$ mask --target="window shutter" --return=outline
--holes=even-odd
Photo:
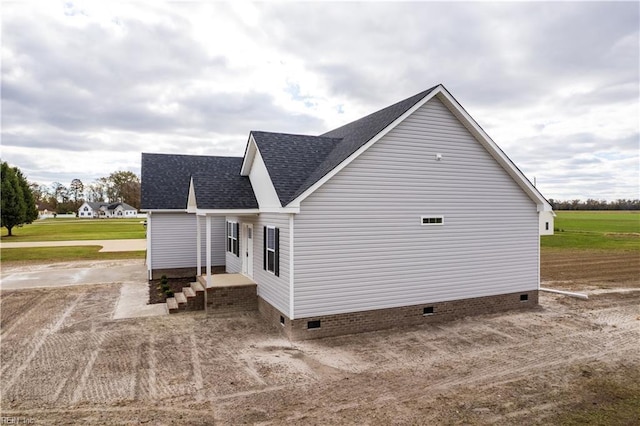
[[[274,270],[274,274],[279,277],[279,228],[275,228],[275,249]]]
[[[263,228],[263,269],[267,271],[267,228],[265,225]]]
[[[235,229],[234,230],[234,236],[236,236],[235,245],[235,254],[238,258],[239,256],[239,243],[240,239],[239,230],[239,223],[236,222],[234,225]]]
[[[230,222],[227,221],[226,223],[226,227],[227,245],[227,252],[232,252],[232,248],[230,234]]]

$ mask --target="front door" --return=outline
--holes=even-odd
[[[253,277],[253,224],[244,224],[244,245],[243,273],[249,277]]]

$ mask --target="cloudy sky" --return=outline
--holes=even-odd
[[[598,199],[639,198],[640,10],[639,2],[473,3],[414,2],[410,3],[153,3],[48,1],[39,3],[2,2],[2,159],[21,168],[31,181],[47,184],[80,178],[85,184],[119,169],[140,172],[140,152],[153,152],[242,156],[250,130],[320,134],[441,82],[532,181],[535,176],[540,190],[549,199]]]

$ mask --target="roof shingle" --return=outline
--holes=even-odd
[[[187,205],[190,180],[193,175],[198,208],[215,209],[257,208],[258,206],[248,178],[240,176],[240,170],[243,158],[239,157],[224,157],[142,153],[141,174],[141,209],[170,209],[185,210]]]

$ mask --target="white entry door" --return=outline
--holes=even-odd
[[[243,273],[249,277],[253,277],[253,224],[244,224],[244,246]]]

